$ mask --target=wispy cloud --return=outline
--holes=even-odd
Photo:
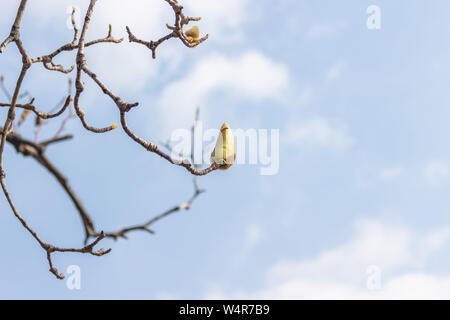
[[[113,22],[115,30],[125,33],[125,26],[128,25],[145,39],[153,39],[168,31],[164,24],[173,21],[173,12],[168,4],[159,0],[132,1],[114,0],[110,0],[103,2],[97,2],[95,14],[90,26],[90,32],[104,31],[108,24]],[[242,31],[242,25],[245,21],[247,7],[250,0],[232,0],[224,1],[190,0],[183,3],[187,15],[204,17],[201,21],[195,23],[200,25],[200,29],[211,34],[212,38],[221,39],[234,36]],[[61,27],[65,27],[66,23],[64,17],[70,17],[70,9],[74,2],[70,0],[41,0],[35,3],[29,2],[27,14],[32,15],[37,24],[42,25],[55,26],[55,21],[62,23]],[[5,1],[0,12],[0,17],[7,14],[11,14],[12,10],[16,10],[18,4],[14,1]],[[84,12],[83,4],[78,4]]]
[[[403,174],[404,170],[404,167],[400,165],[396,165],[398,166],[391,166],[380,169],[379,174],[379,176],[380,180],[385,181],[391,181],[399,177]]]
[[[205,31],[212,35],[212,41],[216,38],[222,41],[232,41],[242,39],[242,24],[245,22],[248,15],[248,4],[252,1],[248,0],[233,0],[221,1],[199,0],[194,0],[192,1],[187,1],[185,4],[186,9],[188,10],[190,15],[197,15],[205,17],[201,24]]]
[[[227,56],[217,53],[213,53],[199,59],[186,76],[167,85],[159,98],[158,105],[163,108],[170,117],[171,121],[178,119],[182,120],[191,115],[196,105],[204,105],[211,93],[216,92],[239,96],[242,98],[260,101],[264,99],[280,99],[284,90],[288,87],[289,79],[288,69],[282,64],[276,62],[256,51],[247,51],[238,56]],[[183,108],[178,108],[182,97]],[[178,112],[174,113],[175,108]]]
[[[342,73],[346,66],[346,63],[343,61],[338,61],[330,67],[326,73],[325,78],[329,81],[334,80],[340,77]]]
[[[306,30],[306,31],[305,35],[307,39],[316,39],[330,37],[334,36],[340,32],[341,30],[345,28],[345,23],[320,23],[312,25]]]
[[[287,127],[286,142],[293,145],[304,144],[327,147],[338,149],[346,149],[352,146],[355,139],[348,135],[344,126],[332,126],[326,118],[316,117],[304,122]]]
[[[428,257],[442,249],[449,241],[449,229],[435,231],[425,236],[414,234],[407,226],[388,223],[377,220],[358,220],[356,224],[355,234],[349,241],[333,249],[326,250],[313,259],[307,259],[280,261],[267,270],[266,285],[259,290],[251,292],[238,291],[229,293],[222,291],[218,286],[212,291],[207,293],[206,298],[294,299],[313,299],[317,298],[330,299],[338,299],[353,298],[369,299],[434,298],[450,298],[450,276],[440,276],[428,274],[421,271],[421,267],[426,263]],[[371,275],[372,270],[379,271],[380,288],[375,290],[367,284]]]
[[[427,183],[431,186],[438,186],[442,184],[446,181],[448,180],[450,172],[448,164],[444,162],[440,161],[433,161],[428,164],[425,168],[425,179]]]
[[[260,226],[256,224],[252,224],[247,227],[245,235],[244,244],[243,249],[244,247],[244,251],[247,251],[251,249],[255,246],[261,241],[263,232],[262,233],[262,229]]]

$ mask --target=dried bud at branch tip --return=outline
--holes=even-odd
[[[199,40],[200,38],[200,34],[198,26],[192,26],[192,27],[187,30],[186,30],[185,34],[189,42],[194,42]]]

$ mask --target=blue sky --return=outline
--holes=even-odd
[[[129,124],[138,134],[157,143],[166,140],[174,130],[190,126],[198,105],[206,128],[219,128],[225,120],[233,128],[280,129],[280,169],[277,175],[260,176],[260,165],[236,165],[227,171],[215,172],[199,179],[200,186],[206,190],[188,211],[178,213],[154,225],[155,236],[135,232],[126,240],[103,240],[99,247],[112,248],[111,254],[102,257],[74,254],[54,254],[54,262],[62,273],[71,265],[81,266],[81,290],[70,290],[49,272],[44,252],[16,220],[3,197],[0,201],[0,298],[126,298],[409,298],[450,298],[449,222],[450,156],[448,145],[450,109],[448,91],[450,41],[450,25],[446,13],[450,8],[446,1],[281,1],[232,0],[228,1],[183,0],[188,15],[201,15],[200,31],[210,33],[210,39],[196,49],[188,49],[175,40],[161,46],[154,61],[146,48],[125,41],[119,45],[106,44],[86,49],[88,65],[119,95],[129,102],[140,101],[140,107],[129,113]],[[120,130],[100,135],[84,131],[78,118],[70,122],[66,132],[75,135],[75,140],[48,148],[48,156],[67,176],[100,229],[113,230],[121,226],[138,223],[190,198],[193,179],[187,172],[140,148]],[[46,241],[62,246],[81,246],[84,232],[78,214],[57,183],[35,162],[16,154],[12,146],[6,146],[5,161],[8,187],[22,215]],[[154,40],[165,33],[164,24],[173,20],[169,6],[163,1],[98,1],[87,38],[103,37],[110,22],[117,37],[125,36],[124,25],[128,24],[138,37]],[[33,57],[48,53],[71,39],[73,33],[66,27],[67,9],[76,4],[84,12],[89,1],[29,0],[22,27],[23,42]],[[24,84],[42,110],[50,110],[65,93],[67,76],[45,70],[34,64]],[[102,127],[119,121],[115,107],[87,77],[82,102],[89,122]],[[20,58],[15,47],[10,45],[0,57],[0,70],[11,90],[18,74]],[[8,1],[0,13],[0,37],[7,37],[18,1]],[[381,10],[381,30],[369,30],[366,26],[368,5],[377,5]],[[380,271],[381,289],[371,290],[367,287],[372,265]],[[59,56],[56,61],[68,66],[74,63],[74,53]],[[43,129],[43,138],[51,136],[58,126],[50,124]],[[22,135],[33,136],[32,122],[20,129]]]

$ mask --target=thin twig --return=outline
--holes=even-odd
[[[0,129],[0,184],[13,213],[23,226],[41,246],[45,250],[50,270],[58,279],[63,279],[64,275],[59,273],[53,264],[51,255],[55,252],[68,252],[87,253],[92,255],[99,256],[109,253],[111,249],[105,250],[94,250],[94,246],[105,237],[125,237],[128,232],[136,230],[145,230],[151,233],[149,226],[172,213],[185,209],[189,209],[194,201],[203,191],[198,188],[197,176],[208,174],[216,169],[215,164],[201,171],[197,164],[192,164],[188,162],[178,162],[162,151],[154,144],[141,139],[131,131],[126,122],[126,113],[138,105],[138,103],[127,103],[111,91],[87,65],[85,55],[85,48],[100,43],[121,43],[123,39],[115,39],[112,35],[112,28],[110,24],[107,37],[87,42],[85,41],[96,0],[90,0],[82,28],[80,32],[75,22],[75,9],[72,10],[72,23],[74,30],[73,40],[57,49],[50,54],[32,59],[25,49],[20,37],[20,27],[27,0],[21,0],[10,33],[0,45],[1,54],[9,44],[14,43],[22,57],[22,65],[12,96],[7,90],[2,75],[0,83],[2,90],[10,102],[0,103],[0,107],[8,107],[8,113],[4,125]],[[194,194],[189,200],[158,215],[141,225],[124,228],[114,232],[107,233],[96,231],[91,217],[69,184],[67,179],[50,161],[45,154],[47,147],[56,143],[72,139],[70,135],[59,137],[66,123],[73,115],[71,109],[53,138],[37,143],[38,136],[45,119],[58,118],[71,104],[71,80],[69,80],[69,94],[58,106],[65,102],[59,111],[54,110],[47,113],[39,111],[34,105],[34,98],[28,104],[17,104],[19,99],[30,95],[27,91],[20,93],[23,82],[29,68],[35,63],[42,63],[46,69],[66,73],[71,72],[75,67],[65,68],[52,60],[61,52],[77,50],[76,59],[76,67],[77,71],[75,83],[74,108],[76,114],[86,129],[93,132],[101,133],[110,131],[116,128],[117,124],[102,128],[98,128],[88,125],[84,112],[79,105],[80,96],[84,89],[84,85],[81,78],[83,73],[87,74],[116,105],[120,114],[122,127],[128,136],[141,145],[147,150],[157,154],[171,163],[185,168],[194,175]],[[17,152],[34,159],[52,174],[69,196],[80,215],[85,231],[85,246],[81,248],[64,248],[55,246],[42,240],[33,228],[22,217],[13,201],[6,184],[6,173],[3,166],[3,155],[6,141],[14,146]],[[175,15],[175,22],[173,26],[168,26],[171,32],[157,41],[147,42],[137,39],[127,26],[129,41],[147,45],[151,49],[153,57],[155,57],[156,48],[162,43],[172,38],[178,38],[188,47],[194,47],[207,39],[208,35],[195,42],[190,41],[183,32],[183,26],[192,21],[197,21],[201,18],[193,18],[185,16],[182,11],[183,7],[175,0],[164,0],[171,5]],[[17,132],[13,131],[16,108],[25,109],[20,121],[21,124],[30,112],[35,113],[38,127],[34,142],[21,137]],[[88,240],[92,237],[96,238],[88,245]],[[190,160],[194,163],[193,153]],[[196,117],[198,121],[198,112]]]
[[[32,59],[32,63],[36,63],[41,62],[46,69],[54,71],[58,71],[64,73],[69,73],[76,67],[72,65],[69,69],[65,69],[60,65],[55,64],[53,61],[54,58],[62,52],[78,49],[79,46],[77,42],[79,31],[76,25],[75,18],[76,8],[73,6],[72,11],[71,20],[74,31],[74,36],[72,42],[64,45],[60,47],[51,53],[47,55],[42,56]],[[103,38],[94,40],[89,42],[85,44],[86,47],[100,43],[121,43],[124,38],[118,39],[113,38],[111,34],[112,32],[112,28],[109,24],[109,30],[107,36]]]
[[[175,21],[173,26],[167,25],[167,28],[172,31],[168,34],[162,37],[156,41],[147,41],[139,39],[133,34],[128,26],[126,28],[128,34],[129,42],[133,42],[141,44],[149,48],[152,52],[152,58],[155,59],[156,57],[156,50],[159,45],[164,42],[172,38],[179,38],[184,45],[192,49],[208,39],[209,35],[206,35],[198,40],[193,42],[189,41],[189,40],[184,33],[183,26],[188,24],[191,21],[197,21],[201,20],[201,17],[188,17],[184,15],[183,11],[183,7],[175,0],[165,0],[172,8],[174,12],[175,16]]]
[[[15,106],[16,108],[20,108],[31,111],[32,112],[42,119],[49,119],[57,117],[63,113],[67,108],[69,105],[71,101],[71,97],[69,95],[65,100],[64,104],[61,108],[60,110],[55,113],[51,114],[50,113],[40,112],[34,105],[34,98],[27,104],[16,104]],[[10,107],[13,105],[6,103],[0,103],[0,107]]]

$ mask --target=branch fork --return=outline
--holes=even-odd
[[[75,22],[75,8],[73,8],[71,19],[74,31],[73,39],[47,55],[31,58],[22,43],[20,36],[20,27],[27,0],[21,0],[10,32],[6,39],[0,44],[0,54],[9,44],[14,43],[18,49],[22,59],[22,67],[12,95],[9,94],[3,84],[3,76],[0,80],[2,89],[6,94],[10,103],[0,103],[0,107],[8,107],[8,115],[3,125],[0,129],[0,185],[14,215],[28,232],[40,245],[45,251],[49,266],[49,271],[59,279],[64,279],[64,274],[60,273],[53,265],[52,254],[56,252],[70,252],[102,256],[109,253],[111,249],[93,249],[101,240],[107,237],[114,239],[126,238],[129,232],[141,230],[151,234],[155,232],[149,228],[152,224],[173,213],[190,208],[193,202],[203,191],[198,188],[197,176],[205,175],[217,169],[214,164],[207,168],[202,170],[189,162],[177,162],[166,153],[160,150],[156,144],[138,137],[128,126],[126,120],[126,114],[139,104],[125,102],[111,91],[88,66],[85,56],[85,48],[100,43],[121,43],[123,38],[117,39],[112,36],[112,28],[110,24],[106,37],[86,42],[86,37],[96,0],[90,0],[82,28],[80,32]],[[76,114],[86,130],[97,133],[104,133],[117,128],[119,124],[114,124],[101,128],[91,126],[87,123],[85,112],[80,106],[80,97],[84,89],[82,74],[86,74],[95,82],[105,95],[109,96],[119,110],[121,127],[129,137],[149,152],[155,153],[172,164],[183,167],[194,175],[194,194],[189,200],[156,216],[142,224],[123,228],[113,232],[96,231],[93,221],[84,206],[70,186],[67,180],[45,155],[46,148],[55,143],[71,139],[72,136],[58,137],[66,122],[72,115],[65,119],[60,129],[53,138],[37,143],[38,130],[34,142],[25,139],[13,130],[16,108],[24,109],[23,119],[18,122],[23,122],[28,114],[32,111],[36,116],[36,124],[41,128],[44,120],[58,117],[68,109],[72,101],[70,89],[68,97],[61,101],[62,107],[57,111],[48,113],[39,111],[34,104],[34,97],[27,104],[17,104],[18,100],[22,97],[20,93],[23,82],[29,68],[36,63],[42,63],[45,69],[66,74],[76,69],[75,92],[73,99],[73,106]],[[85,231],[84,247],[78,248],[61,248],[43,241],[21,215],[13,201],[6,184],[6,174],[3,163],[3,155],[6,141],[14,146],[17,152],[34,159],[52,174],[69,196],[80,215]],[[126,28],[129,41],[145,45],[152,51],[152,58],[156,58],[157,47],[164,42],[172,38],[179,38],[186,47],[193,48],[208,39],[208,34],[196,41],[190,41],[183,32],[183,27],[192,21],[198,21],[202,18],[188,17],[184,15],[182,6],[175,0],[164,0],[172,7],[175,17],[174,26],[168,26],[170,33],[156,41],[147,41],[141,40],[134,36],[129,27]],[[67,68],[55,63],[54,59],[61,53],[77,50],[75,65]],[[92,242],[88,244],[90,238],[95,238]]]

